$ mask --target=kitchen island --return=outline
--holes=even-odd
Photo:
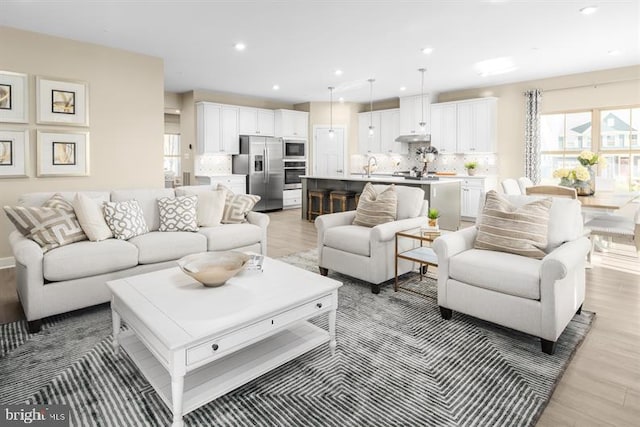
[[[305,175],[301,177],[302,183],[302,207],[301,214],[303,219],[307,219],[308,203],[308,190],[320,189],[353,191],[360,194],[368,181],[374,184],[390,184],[420,187],[425,191],[425,200],[429,201],[429,208],[436,208],[440,211],[439,228],[447,230],[456,230],[460,228],[461,205],[461,180],[450,179],[444,180],[425,180],[407,179],[403,177],[387,175],[374,175],[370,177],[357,175],[338,177],[316,176]],[[329,210],[329,202],[326,200],[325,211]]]

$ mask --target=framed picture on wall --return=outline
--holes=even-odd
[[[5,178],[28,177],[28,172],[29,134],[26,130],[20,131],[4,130],[0,130],[0,179]]]
[[[28,76],[25,74],[6,71],[0,71],[0,122],[28,123]]]
[[[37,77],[36,81],[37,101],[37,123],[42,124],[53,124],[79,126],[88,126],[89,122],[88,117],[88,85],[84,82],[48,79],[43,77]]]
[[[64,176],[89,176],[89,132],[68,133],[64,132],[50,132],[38,131],[37,152],[37,177]]]

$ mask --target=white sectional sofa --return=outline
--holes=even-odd
[[[198,232],[158,232],[160,222],[157,199],[176,196],[174,189],[135,189],[129,190],[97,191],[83,192],[92,198],[108,201],[138,200],[150,232],[125,241],[112,238],[97,242],[86,240],[63,246],[44,252],[40,246],[17,231],[11,233],[9,239],[16,263],[17,291],[32,333],[40,330],[41,318],[110,301],[110,293],[105,284],[109,280],[175,266],[178,259],[189,254],[208,251],[241,250],[266,254],[269,217],[263,213],[249,212],[246,224],[224,224],[213,227],[199,228]],[[21,206],[40,206],[55,194],[54,192],[25,193],[19,200]],[[73,200],[77,192],[59,192],[69,201]]]

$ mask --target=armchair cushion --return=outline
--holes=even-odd
[[[372,228],[353,225],[344,225],[342,226],[332,227],[325,232],[323,245],[329,247],[344,251],[344,252],[356,254],[364,256],[370,256],[370,244]]]
[[[515,206],[496,192],[492,190],[487,193],[478,228],[478,233],[474,248],[505,252],[538,259],[542,259],[546,254],[543,249],[547,246],[548,238],[549,211],[552,205],[552,198],[546,198],[533,201],[525,205]]]
[[[541,261],[535,259],[508,253],[475,249],[471,249],[453,256],[449,261],[449,277],[460,282],[501,293],[534,300],[540,300],[540,275]]]
[[[424,200],[424,192],[421,188],[403,185],[395,185],[395,190],[397,197],[397,212],[396,219],[399,220],[420,216],[423,214]],[[373,185],[373,188],[379,193],[383,191],[388,186],[382,185]]]
[[[393,221],[397,218],[397,207],[398,199],[395,190],[395,185],[390,185],[380,192],[375,189],[371,183],[367,183],[364,188],[360,197],[356,211],[356,216],[352,224],[367,227],[373,227],[377,225]]]

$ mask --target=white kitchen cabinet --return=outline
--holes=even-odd
[[[359,133],[359,140],[358,151],[360,154],[375,153],[385,153],[408,154],[408,144],[396,142],[395,139],[400,135],[399,126],[400,114],[398,109],[389,109],[370,112],[359,113],[358,119]],[[370,138],[369,133],[370,122],[374,127],[374,135]]]
[[[248,107],[239,107],[239,134],[244,135],[275,136],[275,112],[272,110]]]
[[[283,190],[283,209],[298,208],[302,206],[302,189],[294,189],[290,190]]]
[[[431,113],[431,144],[438,149],[439,153],[453,153],[457,152],[457,107],[456,103],[440,103],[438,104],[432,104],[430,109]]]
[[[428,135],[430,132],[430,98],[428,94],[424,94],[424,102],[422,102],[422,95],[403,97],[400,98],[400,135],[406,135],[419,134],[421,131],[419,124],[423,119],[426,124],[425,131]]]
[[[196,176],[197,183],[203,185],[213,185],[215,189],[220,184],[226,187],[231,190],[235,194],[246,194],[246,175],[235,175],[218,175]]]
[[[358,118],[359,133],[358,150],[359,154],[378,153],[383,153],[381,143],[382,139],[381,132],[381,113],[378,111],[371,112],[359,113]],[[369,127],[371,124],[374,128],[373,135],[369,135]]]
[[[234,106],[204,102],[200,102],[196,104],[197,152],[200,154],[239,154],[238,125],[239,108]]]
[[[278,137],[289,138],[308,139],[308,113],[303,111],[287,110],[279,109],[281,110],[275,110],[275,136]]]
[[[483,196],[487,191],[496,189],[497,185],[497,176],[475,176],[471,177],[463,176],[450,176],[452,177],[441,176],[440,180],[461,180],[461,198],[460,202],[461,210],[460,216],[468,220],[473,220],[477,217],[480,201]]]
[[[458,152],[496,152],[496,118],[497,98],[481,98],[479,99],[469,100],[457,102],[457,146]]]

